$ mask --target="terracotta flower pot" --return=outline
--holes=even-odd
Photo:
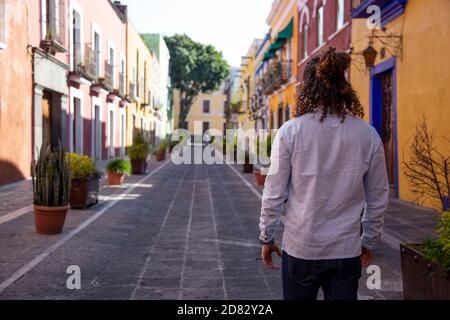
[[[36,230],[39,234],[50,235],[61,234],[65,223],[66,216],[70,206],[56,207],[47,207],[34,205],[34,210],[35,224]]]
[[[147,162],[144,160],[131,160],[132,170],[132,174],[137,175],[141,175],[145,174],[147,166]]]
[[[255,170],[254,174],[255,174],[257,184],[260,186],[264,186],[267,175],[263,172],[259,170]]]
[[[164,161],[166,159],[165,154],[166,153],[164,153],[160,152],[162,153],[157,153],[155,156],[156,160],[159,162]]]
[[[108,184],[109,186],[122,185],[124,181],[125,177],[125,175],[124,174],[120,174],[108,171],[107,174],[108,180]]]

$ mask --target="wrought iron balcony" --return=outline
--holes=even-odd
[[[114,89],[114,66],[107,61],[105,61],[105,84],[107,88],[111,90]]]
[[[42,40],[40,46],[45,50],[53,54],[58,53],[66,52],[67,51],[65,47],[64,38],[64,26],[61,20],[57,17],[55,13],[48,13],[46,17],[46,34],[45,39]]]
[[[129,85],[129,97],[133,100],[135,100],[137,96],[136,88],[137,88],[136,84],[132,82],[130,82]]]
[[[82,70],[81,71],[92,80],[96,80],[98,76],[97,71],[98,69],[96,59],[96,54],[94,50],[89,46],[91,45],[86,44],[85,49],[85,53],[84,62],[82,66]]]
[[[119,93],[122,97],[125,96],[126,92],[125,91],[125,76],[123,72],[120,72],[119,75]]]

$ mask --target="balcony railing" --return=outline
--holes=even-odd
[[[129,97],[134,100],[134,98],[135,100],[137,96],[136,93],[136,89],[137,87],[135,83],[129,83]]]
[[[264,76],[260,84],[264,94],[269,95],[274,91],[280,89],[282,85],[288,83],[292,75],[292,62],[273,62],[269,69]]]
[[[66,52],[64,34],[64,25],[63,20],[58,18],[56,11],[48,12],[46,16],[46,32],[45,39],[43,39],[41,43],[41,47],[53,53],[62,52]],[[47,9],[50,10],[50,8]]]
[[[114,89],[114,66],[107,61],[105,61],[105,84],[108,89]]]
[[[91,47],[90,45],[86,44],[85,49],[85,55],[83,67],[82,69],[83,73],[91,79],[95,80],[97,77],[97,69],[96,56],[95,52]]]
[[[119,94],[122,96],[126,95],[125,94],[125,76],[123,72],[120,72],[119,75]]]

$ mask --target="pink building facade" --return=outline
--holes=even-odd
[[[29,0],[29,46],[32,53],[32,70],[33,95],[32,116],[33,132],[32,136],[33,158],[37,159],[37,153],[40,148],[49,144],[56,145],[61,141],[64,145],[67,139],[66,133],[69,104],[69,89],[67,83],[69,68],[68,42],[69,38],[66,28],[68,13],[68,0]]]
[[[126,64],[126,18],[110,0],[95,1],[85,0],[69,0],[69,20],[68,29],[69,40],[68,53],[70,70],[68,79],[69,87],[69,106],[67,132],[67,147],[70,152],[87,155],[96,160],[104,160],[125,155],[126,115],[125,109],[128,103],[125,98]]]

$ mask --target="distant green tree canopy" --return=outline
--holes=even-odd
[[[171,57],[170,66],[170,75],[173,88],[178,89],[180,97],[180,109],[179,126],[183,127],[190,110],[197,96],[203,92],[212,92],[217,90],[230,73],[230,68],[223,56],[221,52],[217,51],[212,45],[206,45],[193,41],[188,35],[176,35],[164,38],[170,52]]]

